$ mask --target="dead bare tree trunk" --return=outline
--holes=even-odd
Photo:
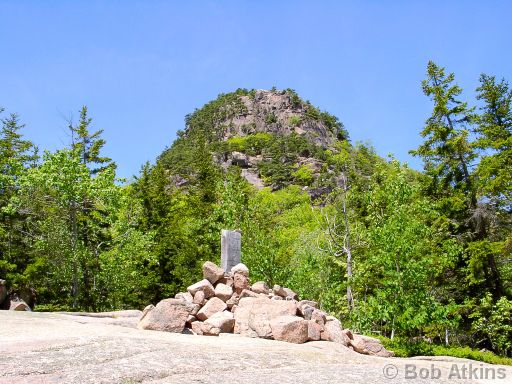
[[[348,187],[347,179],[345,173],[342,173],[343,190],[342,203],[342,208],[344,219],[344,229],[345,233],[343,245],[343,250],[346,255],[347,273],[347,300],[349,309],[351,312],[354,308],[354,302],[351,283],[352,283],[353,272],[352,271],[352,254],[350,234],[350,229],[347,209],[346,198]]]
[[[340,181],[341,187],[341,192],[338,196],[341,200],[341,210],[339,212],[342,217],[339,221],[339,215],[337,213],[331,217],[326,213],[325,218],[327,224],[328,238],[328,252],[337,257],[345,255],[346,259],[347,288],[346,290],[347,302],[349,311],[353,310],[355,306],[352,288],[353,270],[353,263],[351,237],[348,208],[347,203],[348,181],[344,172],[342,172]],[[342,223],[342,228],[340,228],[340,223]]]

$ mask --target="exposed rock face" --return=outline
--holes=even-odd
[[[295,98],[293,94],[285,91],[256,90],[253,96],[239,96],[243,105],[242,112],[231,116],[224,121],[219,122],[220,126],[226,126],[223,138],[225,140],[234,137],[262,132],[281,135],[289,135],[293,133],[303,135],[316,144],[326,148],[332,146],[335,140],[335,135],[324,122],[308,116],[307,111],[310,107]]]
[[[180,299],[166,299],[161,301],[153,308],[148,310],[139,323],[138,329],[153,330],[182,333],[191,310],[191,305],[185,301]]]

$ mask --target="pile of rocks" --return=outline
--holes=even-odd
[[[353,334],[349,329],[343,329],[340,321],[319,309],[316,301],[300,300],[297,294],[290,289],[276,285],[271,289],[262,281],[250,284],[248,268],[243,264],[238,264],[228,273],[213,263],[207,261],[203,266],[204,279],[187,288],[187,292],[179,293],[173,298],[163,300],[155,306],[151,305],[145,308],[140,319],[138,327],[143,329],[216,336],[222,333],[235,333],[244,336],[266,338],[295,343],[323,340],[339,343],[351,348],[355,351],[364,354],[388,357],[394,354],[383,347],[379,340],[361,335]]]

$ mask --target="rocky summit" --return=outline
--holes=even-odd
[[[301,185],[306,189],[313,191],[311,195],[326,194],[335,183],[332,167],[327,162],[328,153],[337,153],[340,143],[347,143],[348,133],[338,118],[314,106],[308,101],[303,101],[294,90],[251,90],[239,89],[234,92],[223,94],[186,117],[186,129],[180,135],[179,139],[159,157],[158,162],[168,172],[172,185],[183,188],[195,183],[201,167],[194,163],[206,153],[216,167],[226,173],[233,169],[257,189],[268,187],[277,190],[291,184]]]
[[[139,329],[191,334],[209,336],[217,336],[223,333],[232,333],[247,337],[271,339],[297,344],[322,340],[340,344],[362,354],[389,357],[393,356],[393,352],[386,350],[378,339],[352,333],[349,329],[343,329],[341,322],[336,318],[321,310],[316,302],[308,300],[300,300],[297,294],[288,288],[277,285],[271,288],[261,280],[250,285],[249,269],[242,263],[235,266],[227,273],[211,261],[203,264],[203,275],[204,279],[188,287],[187,292],[178,293],[175,297],[160,301],[156,306],[150,305],[144,309],[138,324]]]

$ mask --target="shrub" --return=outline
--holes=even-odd
[[[298,126],[301,122],[301,117],[296,115],[295,116],[291,116],[289,119],[289,125],[294,127]]]
[[[269,125],[272,124],[277,123],[277,117],[274,113],[270,113],[265,116],[265,123]]]
[[[306,165],[301,165],[296,171],[292,173],[292,175],[297,183],[301,185],[307,186],[311,185],[314,180],[313,172],[312,172],[311,168]]]
[[[371,335],[382,341],[383,345],[394,352],[396,357],[430,356],[449,356],[461,358],[465,358],[492,364],[512,365],[512,358],[505,357],[497,355],[489,351],[481,351],[467,347],[450,346],[448,347],[440,345],[430,344],[424,341],[414,342],[414,343],[404,339],[396,338],[393,340],[379,335],[379,336]]]

